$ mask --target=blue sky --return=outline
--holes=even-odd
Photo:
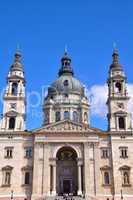
[[[92,0],[94,1],[86,0],[37,0],[25,0],[21,1],[15,0],[5,0],[0,2],[0,72],[1,76],[0,81],[0,89],[1,91],[6,84],[6,78],[9,68],[13,61],[14,52],[18,43],[20,46],[22,57],[22,62],[24,66],[27,83],[26,86],[27,93],[34,91],[41,93],[42,86],[48,85],[56,79],[60,64],[60,59],[63,54],[65,45],[67,44],[69,54],[72,59],[72,64],[76,77],[89,88],[93,87],[95,85],[104,85],[108,75],[108,67],[112,60],[112,55],[113,43],[116,42],[120,57],[120,62],[124,67],[129,83],[132,83],[132,75],[133,61],[132,57],[133,47],[133,14],[132,10],[133,6],[133,2],[130,0],[123,1],[119,0]],[[30,109],[27,115],[27,129],[30,129],[41,126],[42,122],[42,106],[40,105],[39,107]],[[106,120],[98,116],[92,114],[91,119],[92,126],[106,129]],[[36,102],[36,100],[33,96],[30,101]],[[0,101],[0,110],[2,114],[2,104]]]

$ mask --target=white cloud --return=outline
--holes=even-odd
[[[107,85],[93,85],[90,89],[86,89],[86,93],[89,98],[89,100],[91,107],[91,115],[96,116],[98,116],[104,118],[106,117],[107,111],[106,100],[107,102],[108,89]],[[127,84],[127,89],[128,93],[131,98],[129,102],[129,109],[133,116],[133,84]]]

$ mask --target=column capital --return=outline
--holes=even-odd
[[[92,148],[98,146],[100,144],[97,142],[88,142],[89,147]]]
[[[49,158],[49,161],[50,165],[55,166],[56,166],[56,163],[57,159],[55,158]]]
[[[81,158],[77,158],[77,165],[79,166],[83,165],[83,159]]]

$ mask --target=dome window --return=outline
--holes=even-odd
[[[55,114],[56,122],[60,121],[61,119],[61,115],[59,111],[58,110]]]
[[[65,80],[64,82],[64,86],[68,86],[68,80]]]
[[[69,111],[65,111],[64,114],[64,120],[69,119],[70,119],[70,115]]]
[[[74,122],[78,122],[78,114],[75,110],[73,113],[73,120]]]

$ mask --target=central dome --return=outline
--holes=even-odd
[[[79,80],[78,80],[74,77],[74,73],[72,68],[71,65],[71,60],[66,51],[64,55],[61,59],[61,66],[58,73],[59,77],[49,86],[47,95],[44,100],[44,108],[43,106],[44,112],[44,117],[45,115],[44,121],[44,125],[51,123],[54,123],[63,120],[70,120],[76,123],[83,123],[87,125],[88,127],[88,119],[89,103],[87,98],[85,95],[85,91],[84,87]]]
[[[70,75],[64,74],[65,75],[61,75],[57,80],[53,82],[49,88],[49,93],[58,93],[71,94],[69,93],[73,94],[77,94],[83,96],[84,96],[84,88],[80,82],[80,81],[75,78],[74,77]]]

